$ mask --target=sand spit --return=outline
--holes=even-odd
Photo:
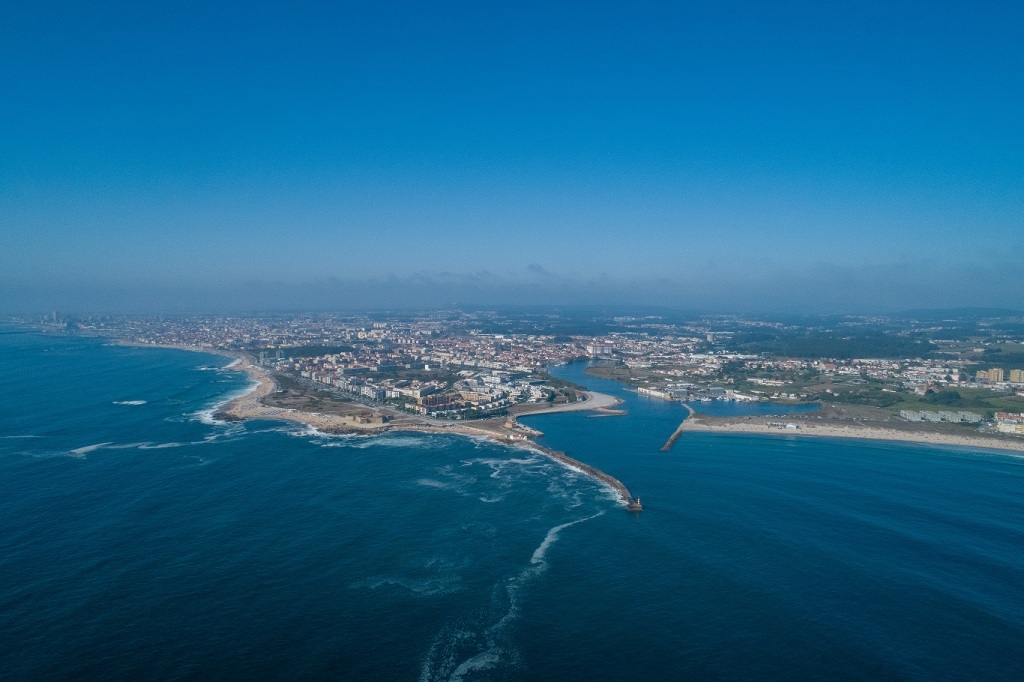
[[[619,398],[606,394],[588,391],[580,391],[586,400],[573,403],[565,403],[556,405],[535,407],[529,404],[516,406],[512,409],[517,417],[554,413],[589,410],[605,410],[614,407],[624,402]]]
[[[688,418],[681,424],[677,432],[704,432],[794,436],[799,437],[827,437],[909,442],[924,444],[957,446],[971,448],[1024,451],[1024,439],[969,433],[960,434],[930,429],[915,424],[913,428],[901,428],[904,424],[880,422],[869,423],[852,421],[845,423],[835,420],[817,420],[812,417],[791,415],[732,418],[717,418],[704,415],[696,415]]]

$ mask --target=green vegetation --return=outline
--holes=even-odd
[[[966,358],[971,362],[970,371],[984,370],[996,368],[1007,369],[1024,369],[1024,351],[1021,350],[1021,346],[1016,344],[1010,345],[1005,344],[987,347],[980,353],[970,353]]]
[[[964,400],[959,391],[953,390],[941,390],[937,392],[929,389],[924,397],[924,402],[938,405],[951,406],[964,406]]]
[[[608,379],[621,382],[630,385],[636,385],[637,381],[633,375],[633,371],[623,365],[601,364],[588,367],[585,371],[587,374],[599,378]]]
[[[574,396],[576,390],[586,391],[586,387],[574,383],[569,381],[554,377],[546,372],[541,372],[536,375],[538,379],[542,379],[552,387],[558,389],[571,389]]]
[[[1024,410],[1024,397],[996,393],[987,389],[977,389],[959,388],[955,390],[930,391],[923,396],[903,394],[903,399],[895,409],[918,410],[940,410],[951,409],[971,411],[991,416],[996,411],[1018,412]]]
[[[821,392],[818,397],[823,402],[829,402],[877,407],[890,407],[900,403],[905,399],[902,394],[884,390],[880,387],[867,385],[838,385],[832,388],[833,393]]]
[[[735,334],[729,346],[743,352],[755,354],[765,353],[779,357],[806,358],[834,358],[838,359],[922,357],[940,348],[925,338],[877,332],[859,333],[854,335],[822,332],[798,333],[788,333],[780,331],[755,331]]]
[[[273,378],[281,390],[295,390],[299,391],[304,389],[304,386],[295,378],[289,375],[281,373],[274,373]]]

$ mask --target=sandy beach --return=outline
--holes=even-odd
[[[686,419],[680,426],[680,432],[698,432],[737,433],[784,436],[846,438],[909,442],[925,444],[961,446],[971,448],[994,449],[1024,452],[1024,439],[968,434],[953,434],[921,429],[909,430],[885,426],[880,423],[871,425],[859,423],[841,424],[832,423],[824,424],[813,423],[810,419],[796,419],[792,415],[773,417],[760,416],[740,419],[735,418],[723,419],[697,415]],[[797,424],[798,428],[787,428],[783,426],[768,426],[771,421]]]
[[[586,397],[585,401],[548,406],[542,406],[537,409],[531,409],[533,405],[520,405],[512,408],[517,417],[563,412],[606,409],[614,407],[622,403],[622,400],[611,395],[588,391],[579,391]]]

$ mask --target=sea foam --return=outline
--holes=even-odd
[[[593,515],[558,525],[550,529],[531,556],[530,563],[516,575],[506,580],[504,584],[508,607],[504,614],[493,624],[480,630],[463,624],[459,627],[446,627],[434,639],[422,664],[419,679],[423,682],[445,680],[461,682],[467,674],[484,672],[500,665],[514,664],[519,655],[507,632],[508,625],[520,615],[519,594],[528,583],[545,572],[547,568],[546,555],[565,529],[603,515],[605,511],[600,511]],[[476,652],[466,657],[467,649]]]
[[[68,453],[75,457],[83,457],[87,454],[97,450],[111,445],[113,442],[104,442],[91,445],[85,446],[70,450]]]

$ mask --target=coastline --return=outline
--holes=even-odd
[[[243,352],[188,346],[129,343],[121,341],[126,346],[165,348],[218,355],[235,360],[227,368],[246,372],[254,383],[245,393],[229,398],[209,410],[213,418],[225,421],[260,419],[287,421],[305,425],[325,435],[379,435],[390,432],[444,433],[485,439],[505,445],[519,445],[540,453],[609,485],[627,506],[636,500],[623,483],[602,471],[535,442],[532,438],[544,434],[521,426],[513,429],[492,419],[474,426],[471,422],[450,422],[389,411],[398,421],[383,423],[365,423],[355,418],[284,408],[272,408],[263,404],[263,399],[279,388],[270,372],[255,364],[252,357]],[[731,417],[714,417],[700,414],[684,403],[688,415],[668,438],[661,451],[669,452],[686,432],[856,439],[948,446],[1024,453],[1024,440],[1013,440],[978,434],[959,434],[917,429],[907,430],[885,422],[867,423],[848,420],[829,420],[825,423],[805,415],[780,415],[777,419],[798,425],[795,429],[767,425],[765,416]],[[624,401],[611,395],[588,391],[586,401],[517,412],[514,417],[577,411],[593,411],[597,414],[607,414]]]
[[[247,372],[256,385],[244,394],[227,400],[214,410],[217,415],[228,420],[255,419],[273,419],[300,422],[329,433],[347,433],[349,428],[355,432],[381,432],[392,430],[457,433],[475,436],[500,437],[502,431],[511,441],[524,440],[516,437],[521,433],[506,427],[500,427],[497,432],[491,423],[486,426],[473,426],[471,422],[451,422],[401,413],[391,410],[381,410],[400,419],[397,423],[373,424],[360,423],[357,419],[293,409],[267,407],[261,400],[279,388],[270,372],[253,363],[249,355],[222,353],[236,360],[229,368]],[[604,409],[623,402],[614,396],[593,392],[586,392],[588,400],[517,413],[515,417],[574,411],[580,411]]]
[[[586,400],[573,403],[567,403],[531,410],[529,404],[525,405],[525,409],[515,411],[515,417],[524,417],[545,414],[576,411],[597,410],[607,410],[623,403],[622,399],[606,394],[590,391],[578,391],[586,396]]]
[[[489,428],[471,425],[465,422],[447,422],[397,413],[402,421],[379,424],[365,424],[354,418],[283,408],[267,407],[262,400],[279,388],[271,373],[253,362],[253,358],[246,353],[186,346],[131,343],[121,341],[123,345],[146,348],[164,348],[221,355],[235,360],[225,368],[246,372],[254,383],[245,393],[229,398],[209,410],[213,418],[223,421],[240,421],[250,419],[262,419],[288,421],[306,425],[325,435],[341,435],[350,434],[379,435],[389,432],[445,433],[486,439],[507,446],[520,446],[548,457],[563,465],[583,473],[610,487],[619,497],[623,505],[629,508],[639,510],[639,500],[633,496],[623,483],[609,474],[560,452],[538,444],[530,437],[543,435],[538,431],[524,427],[520,430],[491,423]],[[587,400],[516,413],[514,417],[575,411],[606,410],[624,402],[617,397],[587,390]]]
[[[1024,452],[1024,440],[1012,440],[979,434],[975,435],[947,433],[931,430],[905,430],[879,422],[877,426],[860,423],[836,423],[820,424],[792,415],[781,415],[777,418],[796,425],[798,429],[767,425],[765,417],[721,418],[695,415],[687,418],[681,423],[678,432],[694,432],[806,437],[815,438],[840,438],[903,442],[927,445],[939,445],[956,446],[978,449]]]

